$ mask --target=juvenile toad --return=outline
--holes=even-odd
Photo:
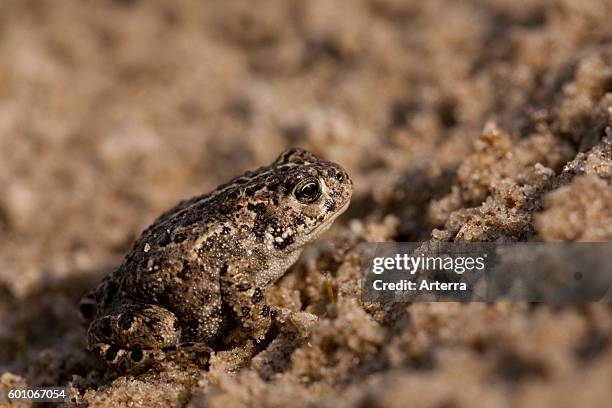
[[[339,165],[319,159],[309,152],[301,149],[289,149],[270,165],[245,174],[222,185],[212,192],[183,201],[163,214],[144,231],[120,266],[81,301],[80,312],[89,324],[88,343],[90,350],[100,359],[121,371],[133,371],[167,359],[195,358],[227,344],[229,333],[241,332],[243,336],[259,341],[264,338],[277,313],[264,299],[265,292],[297,259],[305,245],[319,236],[348,206],[352,192],[352,181]]]

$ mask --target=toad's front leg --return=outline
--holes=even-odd
[[[257,286],[251,270],[247,264],[236,263],[233,267],[228,267],[221,276],[221,290],[224,301],[232,310],[236,319],[243,328],[247,329],[250,333],[250,337],[257,341],[263,340],[278,312],[276,307],[265,302],[265,288]]]

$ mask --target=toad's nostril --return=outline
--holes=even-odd
[[[335,176],[336,180],[340,182],[342,182],[345,178],[344,174],[340,171],[335,174]]]

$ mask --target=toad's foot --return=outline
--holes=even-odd
[[[127,373],[136,374],[145,371],[154,366],[160,366],[165,363],[170,362],[174,362],[180,364],[188,363],[197,365],[201,367],[206,367],[213,351],[210,347],[203,343],[185,342],[175,345],[167,346],[161,349],[127,349],[105,343],[97,343],[91,347],[92,352],[109,366],[121,373]]]

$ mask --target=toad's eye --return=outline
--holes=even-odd
[[[335,175],[335,177],[338,182],[342,182],[344,179],[344,174],[341,172],[337,172]]]
[[[295,188],[293,192],[294,196],[302,203],[311,203],[315,201],[320,197],[321,193],[321,186],[317,178],[311,177],[300,182]]]

